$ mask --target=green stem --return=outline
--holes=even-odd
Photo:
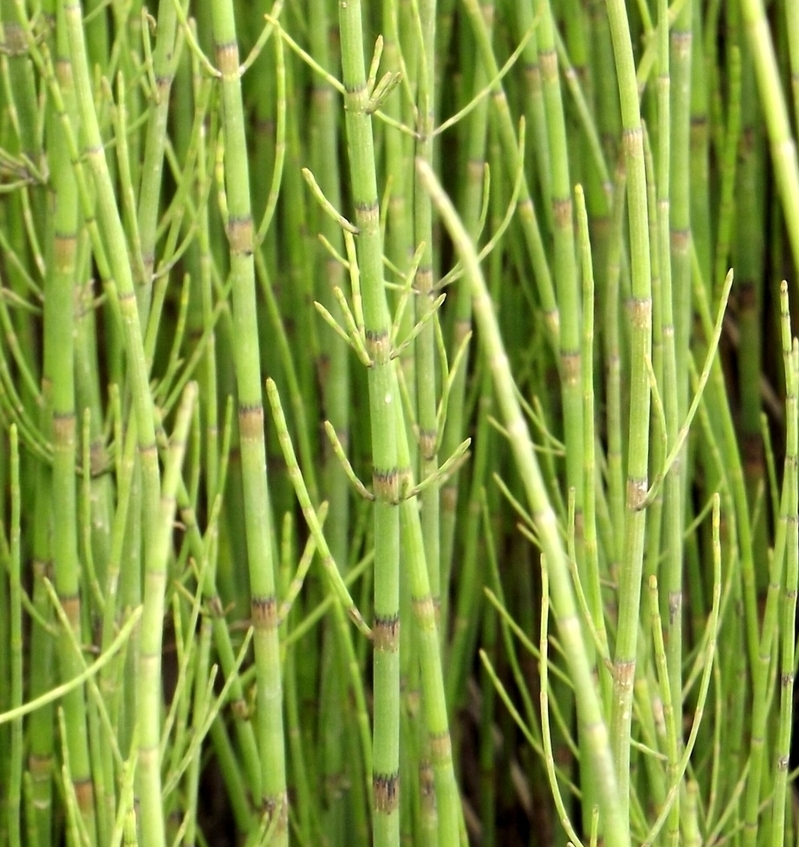
[[[474,249],[453,208],[431,171],[420,164],[425,175],[424,181],[448,229],[467,272],[481,341],[492,372],[498,401],[517,467],[520,474],[550,575],[554,610],[574,686],[581,729],[585,735],[593,769],[597,775],[600,810],[608,843],[622,847],[629,845],[630,835],[626,813],[627,801],[620,791],[599,698],[594,683],[570,579],[569,568],[554,514],[520,406],[491,300],[488,294]]]
[[[82,640],[81,615],[81,586],[77,539],[76,481],[74,471],[76,460],[76,439],[74,361],[74,295],[79,218],[76,187],[66,145],[58,142],[51,151],[51,165],[54,174],[55,208],[52,251],[54,270],[47,293],[51,310],[48,315],[53,322],[52,332],[47,336],[53,345],[52,368],[52,428],[54,444],[53,477],[53,547],[54,583],[60,601],[65,610],[75,638]],[[75,688],[64,700],[72,778],[83,821],[91,839],[96,839],[93,782],[91,778],[85,694],[82,688]],[[62,682],[78,674],[82,669],[79,658],[75,656],[69,636],[62,632],[57,640]],[[68,63],[60,65],[62,91],[74,120],[75,95]],[[58,54],[66,53],[64,12],[59,12]]]
[[[378,847],[396,847],[399,843],[399,594],[399,479],[395,407],[401,408],[391,357],[390,322],[383,281],[383,252],[375,171],[375,157],[363,49],[363,26],[360,0],[348,0],[339,4],[343,79],[346,91],[344,101],[353,201],[358,229],[358,261],[360,269],[365,339],[372,364],[368,373],[368,384],[373,463],[375,561],[374,592],[374,741],[373,774],[374,844]]]
[[[791,739],[794,721],[795,627],[799,572],[799,516],[797,512],[797,499],[799,495],[799,482],[797,475],[798,424],[797,391],[799,376],[799,347],[795,339],[791,339],[787,286],[784,282],[780,292],[783,334],[783,352],[786,386],[786,451],[784,481],[784,510],[779,522],[787,524],[785,577],[783,583],[781,634],[782,638],[780,685],[780,703],[776,749],[776,763],[774,779],[774,797],[772,811],[772,847],[783,847],[786,835],[786,808]]]
[[[416,340],[416,384],[419,430],[420,482],[435,475],[438,468],[439,435],[437,414],[435,318],[427,320]],[[433,166],[433,132],[435,116],[436,34],[436,0],[420,0],[418,7],[420,34],[420,65],[417,92],[418,135],[415,155]],[[434,270],[432,208],[429,196],[416,179],[414,190],[414,238],[417,245],[425,245],[415,276],[415,293],[418,299],[417,317],[420,321],[429,317],[436,297]],[[440,544],[440,500],[438,486],[431,485],[421,494],[421,515],[425,553],[434,604],[439,614],[441,599]]]
[[[288,800],[286,792],[286,776],[275,571],[269,498],[267,484],[260,351],[255,290],[253,227],[250,199],[250,181],[235,20],[232,2],[214,2],[212,6],[213,33],[217,66],[221,73],[222,123],[225,135],[224,178],[228,209],[227,225],[233,314],[233,355],[236,378],[244,507],[244,518],[250,586],[251,617],[255,628],[254,642],[257,671],[257,733],[261,763],[261,787],[254,799],[256,807],[264,811],[269,822],[276,822],[274,837],[276,845],[286,844],[288,837]]]
[[[137,277],[135,281],[139,313],[142,326],[146,326],[149,314],[152,291],[152,275],[155,262],[155,247],[166,137],[166,126],[169,113],[171,88],[180,55],[176,42],[177,18],[175,4],[182,0],[160,0],[159,4],[152,72],[157,85],[151,96],[138,200],[137,225],[141,254],[134,262]]]
[[[144,610],[142,616],[137,682],[140,689],[137,717],[139,724],[138,785],[142,814],[140,820],[141,837],[146,844],[165,845],[165,816],[162,804],[161,763],[161,716],[162,708],[161,663],[164,622],[164,601],[167,577],[167,566],[176,505],[175,501],[197,389],[196,383],[188,383],[179,409],[164,473],[157,524],[151,531],[151,543],[144,580]]]
[[[795,141],[792,134],[775,51],[762,0],[740,0],[744,21],[751,47],[755,70],[776,177],[777,187],[794,262],[799,264],[799,165],[797,159]]]
[[[630,236],[631,274],[632,280],[629,438],[624,543],[619,579],[619,608],[616,647],[614,659],[614,692],[611,716],[611,740],[625,821],[628,816],[630,776],[630,751],[632,704],[636,664],[646,512],[643,507],[648,481],[650,391],[646,364],[651,360],[651,336],[652,312],[648,216],[641,119],[629,24],[622,0],[606,0],[618,75],[623,131],[623,143],[627,174],[627,202]]]

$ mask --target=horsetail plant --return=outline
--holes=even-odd
[[[315,131],[312,145],[313,169],[319,175],[321,193],[335,209],[341,208],[338,148],[335,128],[338,97],[332,86],[324,80],[314,78],[313,115]],[[349,445],[351,387],[350,366],[347,344],[328,328],[320,340],[319,374],[326,374],[322,387],[322,400],[325,417],[341,443]],[[348,566],[347,556],[350,510],[347,476],[332,448],[324,447],[326,484],[331,510],[328,536],[333,558],[343,567]],[[325,759],[326,787],[331,797],[327,823],[331,842],[341,840],[346,830],[345,806],[341,789],[344,778],[349,735],[331,730],[325,741]],[[325,674],[327,702],[321,706],[331,724],[339,721],[346,734],[346,711],[340,707],[345,700],[343,664],[333,633],[329,633],[323,661],[328,669]],[[331,6],[323,0],[312,7],[310,39],[312,51],[322,67],[332,71],[333,59],[329,38]],[[320,248],[317,255],[318,296],[327,309],[335,314],[334,289],[343,287],[344,267]],[[319,229],[339,253],[343,252],[343,238],[340,227],[330,216],[322,216]]]
[[[623,813],[625,802],[614,774],[615,768],[611,755],[608,733],[592,678],[568,575],[565,553],[556,526],[556,519],[549,502],[524,418],[517,399],[490,299],[471,243],[450,202],[437,183],[434,174],[421,163],[416,163],[423,175],[426,188],[430,191],[466,266],[475,309],[475,316],[482,335],[505,423],[515,458],[522,470],[529,506],[536,520],[537,528],[552,580],[554,610],[576,685],[581,726],[586,734],[594,768],[603,776],[599,781],[601,811],[607,839],[622,845],[628,843],[629,834]]]
[[[287,844],[288,813],[286,788],[285,759],[277,615],[276,576],[273,555],[269,498],[265,473],[266,463],[258,330],[255,301],[254,236],[250,202],[249,177],[234,9],[232,3],[213,3],[212,14],[216,61],[221,74],[222,124],[225,135],[225,190],[227,201],[226,228],[230,251],[231,297],[236,341],[234,348],[247,553],[251,590],[251,613],[256,632],[254,642],[257,666],[257,734],[261,766],[260,783],[254,793],[255,806],[263,810],[266,823],[275,822],[276,844]]]
[[[795,408],[799,358],[796,340],[791,338],[787,285],[783,282],[780,291],[780,309],[786,388],[786,414],[787,422],[784,488],[784,513],[779,518],[787,524],[786,534],[785,573],[783,584],[780,668],[780,695],[777,758],[774,780],[774,793],[772,831],[773,844],[781,847],[785,840],[786,819],[785,810],[789,761],[795,661],[795,629],[797,586],[797,561],[799,554],[797,499],[799,492],[796,463],[798,414]]]
[[[630,722],[632,715],[632,698],[635,675],[643,549],[646,515],[642,507],[647,488],[648,470],[650,390],[646,370],[647,361],[651,356],[651,292],[649,234],[643,152],[643,139],[628,20],[622,3],[608,0],[608,15],[617,67],[623,129],[630,239],[631,279],[630,436],[628,452],[623,556],[619,576],[619,614],[614,662],[614,690],[610,732],[622,806],[625,810],[628,802]]]
[[[374,843],[377,847],[399,847],[399,607],[400,525],[399,521],[400,475],[397,451],[397,418],[393,410],[399,399],[393,372],[390,344],[390,322],[383,281],[381,237],[372,130],[369,112],[372,94],[367,83],[363,53],[363,32],[360,1],[342,4],[339,9],[348,147],[356,222],[359,231],[358,250],[366,347],[370,363],[368,374],[373,461],[375,563],[373,640],[374,644],[374,747],[372,776]]]
[[[141,838],[152,844],[164,843],[164,817],[158,813],[161,797],[160,712],[159,679],[161,667],[162,630],[157,623],[163,619],[167,559],[169,552],[169,537],[174,516],[176,495],[197,389],[196,384],[190,383],[185,392],[170,444],[170,453],[164,475],[160,500],[159,519],[148,556],[148,567],[145,575],[144,608],[142,623],[141,649],[138,673],[141,684],[138,777],[138,792],[142,811],[140,824]]]
[[[242,844],[407,845],[644,844],[782,847],[796,838],[795,767],[797,351],[787,301],[796,282],[795,23],[793,3],[743,0],[492,2],[442,0],[144,3],[9,0],[0,10],[0,423],[0,687],[0,845]]]

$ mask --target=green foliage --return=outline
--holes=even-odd
[[[799,350],[789,319],[799,257],[799,169],[794,141],[799,94],[799,3],[755,0],[483,0],[326,1],[160,0],[157,10],[133,1],[0,3],[0,522],[0,740],[0,847],[234,844],[363,845],[686,844],[780,847],[798,841],[791,752],[799,567]]]

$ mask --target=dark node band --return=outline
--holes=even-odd
[[[374,800],[374,806],[376,811],[389,814],[396,810],[399,804],[399,772],[391,774],[374,774],[373,778]]]

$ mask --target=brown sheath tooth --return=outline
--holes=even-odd
[[[643,135],[641,127],[632,127],[634,128],[625,129],[622,136],[623,146],[627,157],[634,157],[638,152],[640,141]]]
[[[434,763],[444,763],[450,761],[452,754],[450,733],[447,729],[439,733],[430,735],[430,742],[431,758]]]
[[[155,442],[153,442],[148,445],[140,446],[137,448],[140,458],[150,457],[157,454],[157,446]]]
[[[365,335],[365,345],[370,358],[375,364],[385,364],[390,360],[391,354],[391,341],[390,336],[387,330],[366,330]]]
[[[651,298],[630,298],[629,302],[631,322],[634,328],[647,328],[651,325],[652,303]]]
[[[253,251],[253,223],[250,215],[240,218],[229,218],[227,228],[227,234],[230,247],[231,253],[237,255],[251,255]]]
[[[575,385],[579,383],[581,374],[581,351],[563,351],[560,356],[561,369],[563,377],[564,384],[571,385]]]
[[[673,250],[681,252],[686,252],[688,248],[690,239],[690,232],[686,229],[672,229],[670,233],[670,242]]]
[[[282,832],[286,830],[288,823],[288,809],[289,805],[287,793],[283,792],[276,795],[270,795],[265,797],[263,803],[263,810],[266,814],[270,822],[278,815],[278,820],[276,826],[276,832]]]
[[[376,199],[372,201],[366,202],[355,203],[355,220],[359,234],[365,231],[375,230],[379,228],[380,222],[379,218],[380,214],[378,201]]]
[[[435,604],[431,594],[420,597],[412,597],[412,603],[413,607],[418,617],[427,622],[433,620],[435,615]]]
[[[425,460],[430,461],[436,456],[436,445],[438,438],[438,429],[420,429],[419,434],[419,445],[422,456]]]
[[[396,503],[399,498],[399,485],[400,475],[397,468],[392,468],[388,470],[381,470],[375,469],[373,472],[373,488],[376,499],[392,503]]]
[[[229,80],[237,78],[239,73],[239,54],[237,41],[233,40],[225,43],[215,45],[215,52],[217,64],[224,80]]]
[[[93,784],[90,778],[79,779],[73,780],[73,786],[78,806],[83,812],[91,808],[93,804]]]
[[[399,647],[399,637],[400,625],[399,614],[388,617],[380,617],[376,616],[373,628],[373,638],[375,649],[387,652],[396,652]]]
[[[243,720],[249,719],[249,709],[246,700],[243,698],[239,698],[231,702],[230,707],[232,712],[238,719]]]
[[[276,628],[278,623],[277,606],[276,597],[273,595],[266,597],[253,596],[251,600],[251,613],[253,624],[257,629],[272,629]]]
[[[54,412],[52,417],[54,441],[62,444],[74,441],[75,427],[76,422],[74,412]]]
[[[629,660],[625,661],[617,661],[614,665],[614,674],[619,685],[625,688],[631,688],[634,680],[636,664],[635,660]]]
[[[244,442],[258,440],[262,439],[264,417],[263,406],[259,403],[253,405],[245,406],[241,406],[238,413],[240,432],[240,440]]]
[[[554,309],[548,310],[544,312],[544,316],[545,322],[552,335],[556,337],[559,332],[560,321],[559,320],[559,310],[555,307]]]
[[[573,213],[572,208],[572,202],[569,196],[564,198],[553,198],[552,204],[554,221],[556,226],[561,229],[565,229],[571,226]]]
[[[79,593],[71,596],[66,596],[60,595],[59,599],[64,612],[73,630],[77,630],[80,624],[80,612],[81,606]]]
[[[373,778],[374,800],[375,811],[389,814],[393,812],[398,808],[399,802],[399,773],[392,774],[374,774]]]
[[[431,295],[432,295],[433,270],[431,265],[420,266],[417,269],[415,276],[416,286],[417,291]]]
[[[435,809],[436,798],[435,793],[433,769],[429,761],[422,761],[419,767],[419,790],[421,797],[421,802],[426,809],[431,812]]]
[[[630,508],[637,511],[643,507],[646,501],[647,491],[648,486],[647,482],[647,478],[640,479],[632,478],[628,478],[627,483],[627,503]]]
[[[51,777],[53,762],[53,756],[45,755],[38,755],[31,753],[28,758],[28,766],[33,782],[39,782],[48,781]]]

